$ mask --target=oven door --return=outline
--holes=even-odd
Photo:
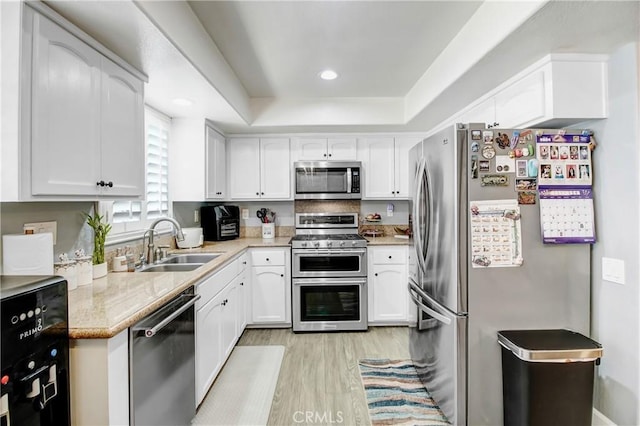
[[[338,250],[324,249],[292,249],[292,274],[293,278],[323,278],[366,277],[367,273],[366,248],[360,248],[356,249],[342,249]]]
[[[367,297],[366,278],[343,279],[323,278],[316,279],[292,279],[293,289],[293,331],[367,330]]]

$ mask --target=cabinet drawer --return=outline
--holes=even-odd
[[[238,274],[239,270],[238,268],[239,264],[238,260],[234,260],[212,275],[202,281],[195,286],[195,293],[201,295],[201,299],[197,301],[195,306],[196,310],[203,306],[224,288]]]
[[[259,251],[252,251],[251,256],[251,262],[252,266],[264,266],[285,265],[285,252],[282,250],[261,250]]]
[[[404,247],[390,248],[371,248],[370,250],[372,258],[373,264],[406,264],[406,251]]]
[[[249,266],[249,256],[247,252],[244,253],[238,257],[238,272],[240,273],[246,270]]]

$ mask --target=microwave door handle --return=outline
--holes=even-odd
[[[352,170],[349,166],[349,168],[347,168],[347,184],[346,193],[351,193],[352,191]]]

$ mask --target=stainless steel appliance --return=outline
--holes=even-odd
[[[473,267],[471,261],[473,243],[470,222],[470,201],[497,200],[514,200],[517,196],[513,183],[501,186],[517,176],[503,167],[508,165],[509,139],[504,149],[483,138],[484,125],[457,125],[446,129],[416,145],[408,157],[415,159],[409,170],[413,177],[410,202],[413,236],[411,243],[416,259],[410,269],[409,290],[418,310],[418,324],[410,332],[410,349],[412,358],[424,383],[453,425],[502,425],[502,393],[500,348],[497,342],[497,331],[506,329],[565,328],[585,334],[589,332],[590,286],[590,247],[586,245],[544,245],[541,239],[539,205],[519,205],[523,263],[518,267]],[[510,140],[515,136],[514,130],[490,129],[496,137],[506,134]]]
[[[196,411],[195,392],[195,358],[194,305],[201,296],[193,294],[192,287],[130,328],[129,333],[130,361],[129,365],[130,375],[130,425],[190,425]]]
[[[70,425],[69,386],[67,282],[60,276],[0,276],[1,312],[1,370],[0,425]]]
[[[301,331],[364,330],[368,329],[367,316],[367,274],[366,239],[358,235],[358,213],[297,213],[296,218],[296,235],[291,239],[292,251],[292,294],[293,330],[297,332]]]
[[[353,161],[299,161],[294,163],[295,183],[295,199],[361,199],[360,180],[362,167],[361,162]]]
[[[221,241],[239,238],[240,223],[239,206],[220,205],[218,206],[202,206],[200,210],[200,215],[204,239],[206,241]]]

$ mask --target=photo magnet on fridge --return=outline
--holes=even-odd
[[[482,132],[479,130],[471,130],[471,139],[475,141],[482,140]]]
[[[522,192],[518,192],[518,204],[525,205],[529,205],[536,204],[536,192],[534,191],[520,191]]]

